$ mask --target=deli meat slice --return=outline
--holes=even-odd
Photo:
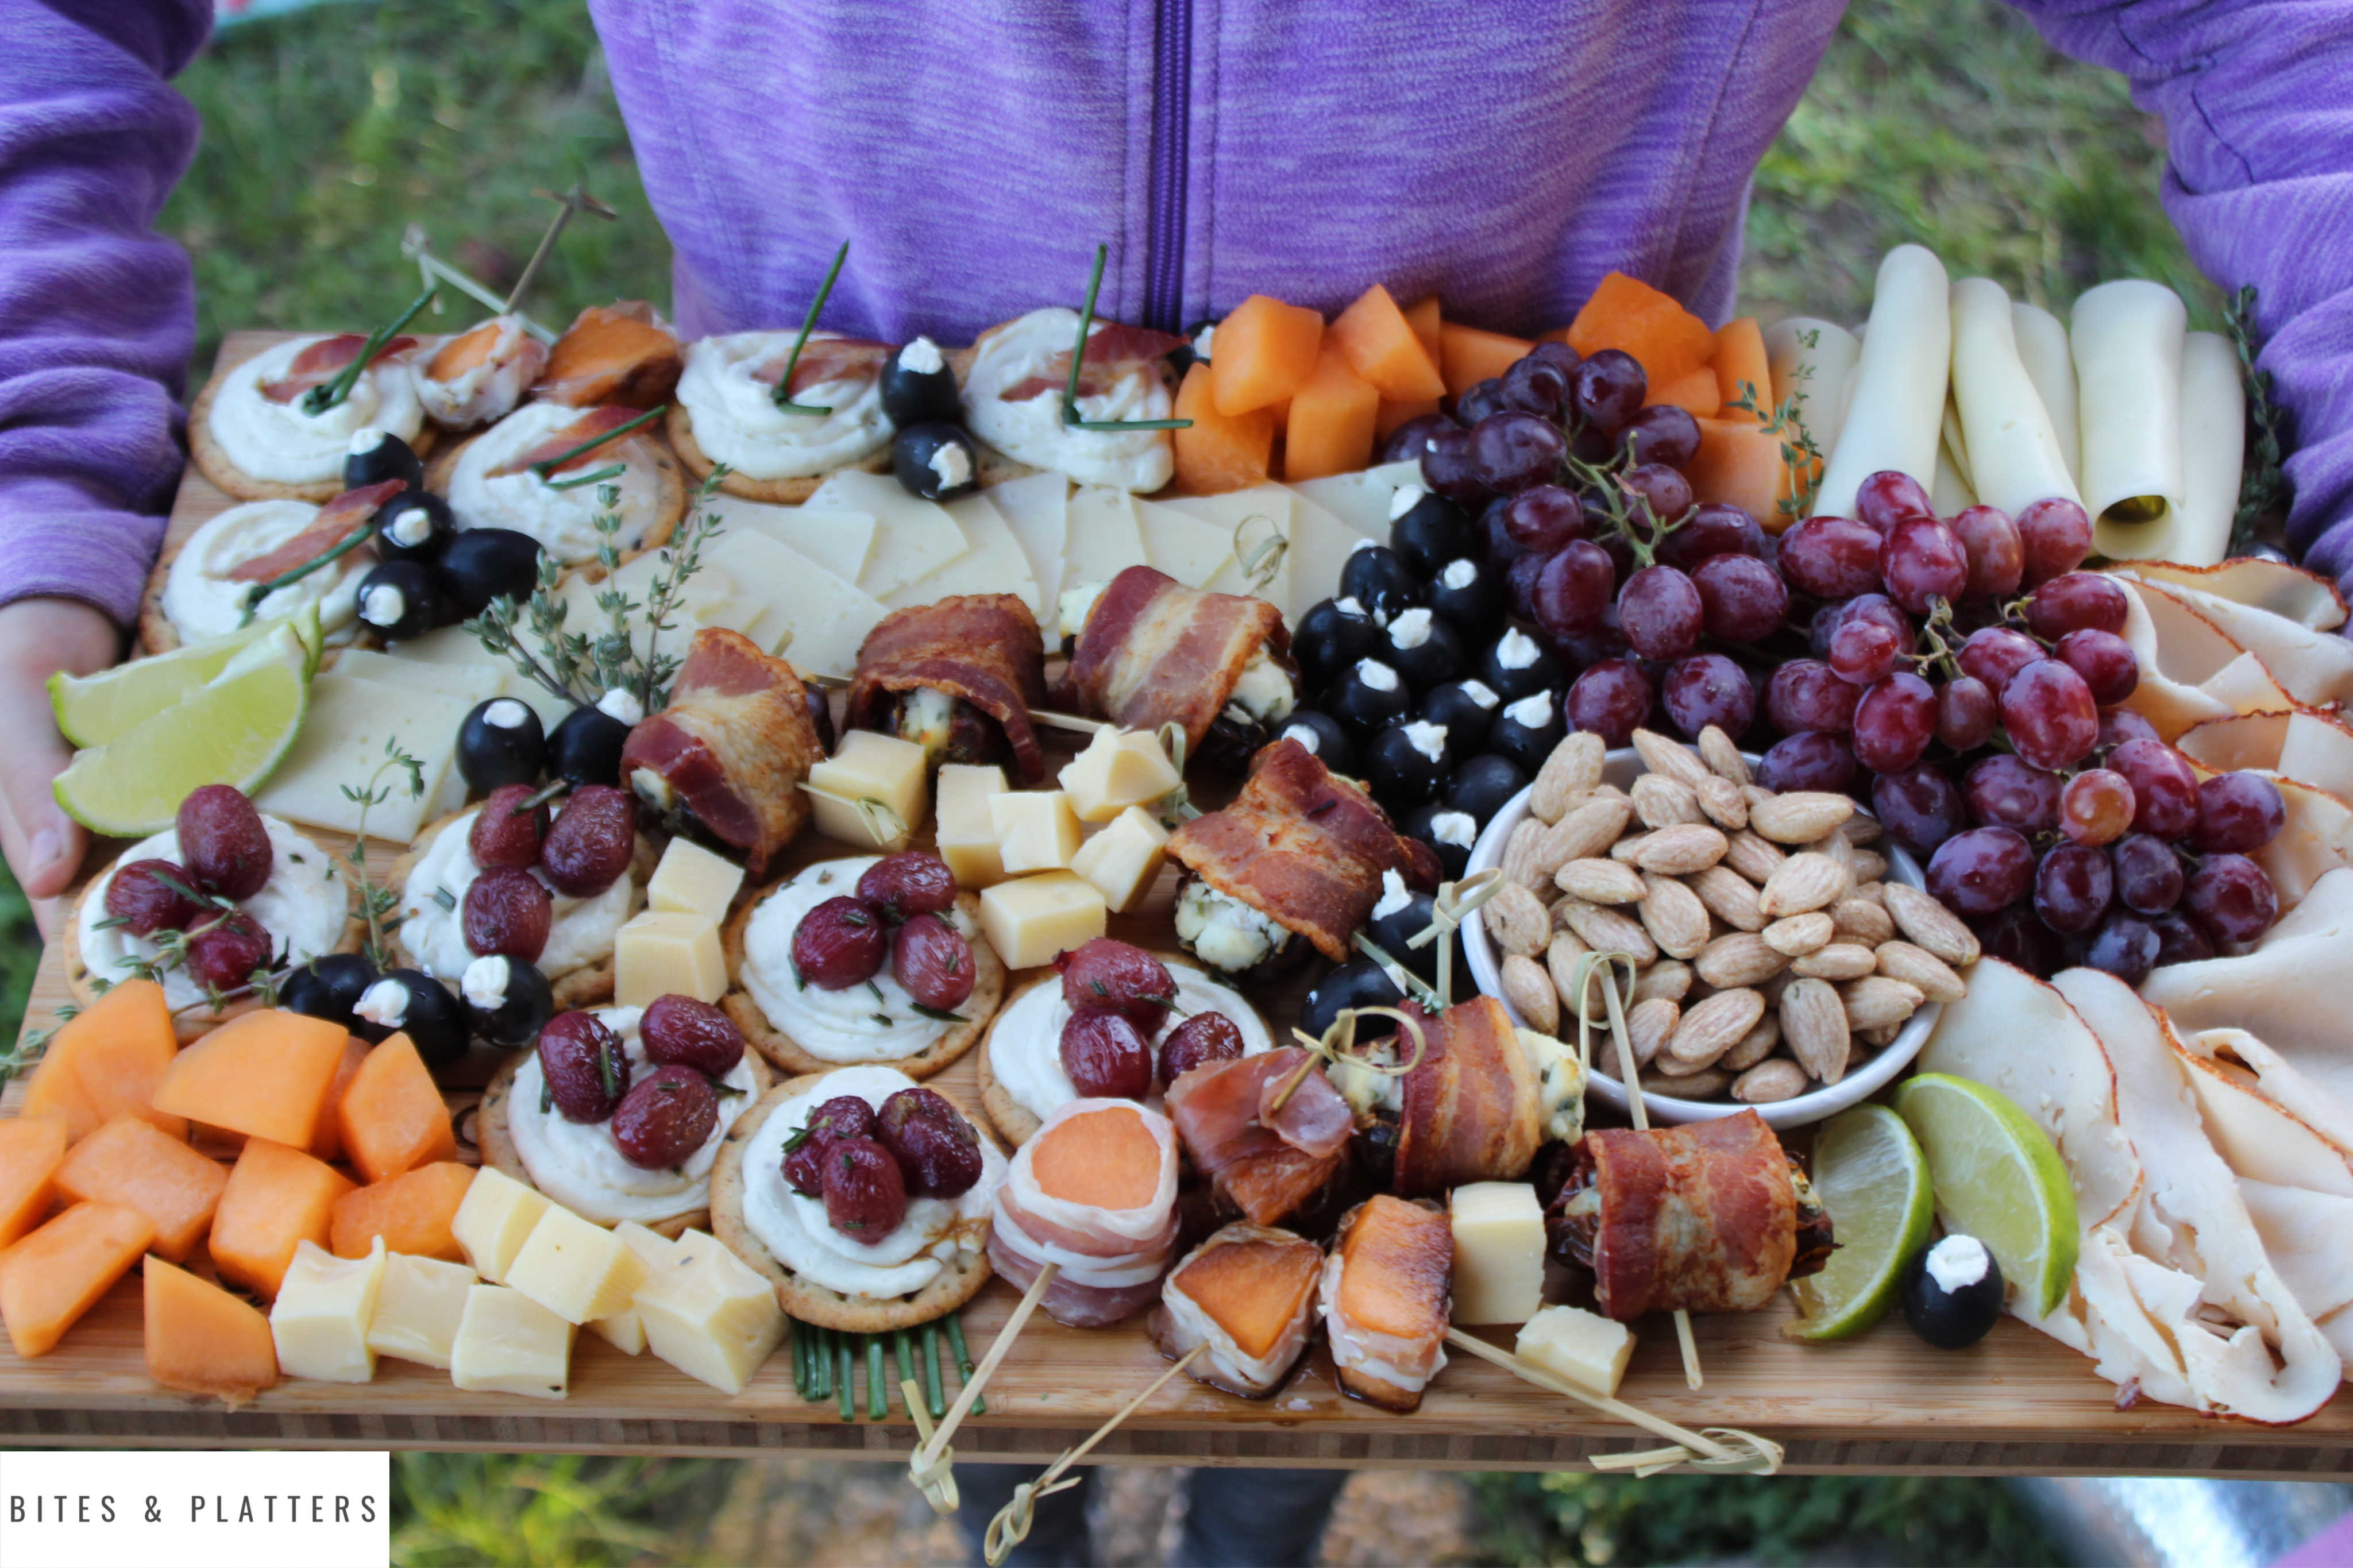
[[[1419,1407],[1424,1386],[1447,1362],[1441,1346],[1449,1325],[1453,1243],[1449,1218],[1435,1207],[1380,1194],[1342,1218],[1336,1246],[1322,1275],[1322,1309],[1340,1380],[1346,1392],[1387,1408],[1407,1413]]]
[[[641,410],[617,405],[594,407],[579,418],[547,435],[528,449],[489,471],[487,478],[505,477],[528,472],[535,464],[565,458],[550,468],[551,475],[612,461],[619,448],[609,444],[567,457],[585,443],[620,428],[639,416]]]
[[[1537,1081],[1508,1015],[1495,997],[1468,997],[1433,1017],[1409,1000],[1400,1005],[1421,1022],[1425,1044],[1421,1059],[1404,1080],[1396,1162],[1396,1188],[1404,1196],[1436,1195],[1463,1182],[1517,1179],[1525,1173],[1544,1136]]]
[[[1067,679],[1081,704],[1126,728],[1151,732],[1172,721],[1185,729],[1189,745],[1198,748],[1210,726],[1223,712],[1251,656],[1264,647],[1274,656],[1288,657],[1289,635],[1278,608],[1262,599],[1192,589],[1149,566],[1136,564],[1116,574],[1090,610],[1075,643]]]
[[[1187,342],[1182,336],[1114,322],[1098,322],[1089,335],[1081,364],[1079,393],[1082,396],[1098,395],[1111,389],[1122,377],[1133,374]],[[1067,348],[1050,358],[1045,369],[999,393],[1000,400],[1015,404],[1050,393],[1060,395],[1068,389],[1071,355]]]
[[[285,375],[261,384],[258,390],[269,401],[284,404],[332,380],[345,369],[367,343],[368,334],[345,333],[322,339],[304,347],[290,363]],[[397,335],[386,340],[371,359],[372,365],[415,347],[419,340],[412,336]]]
[[[1129,1100],[1081,1099],[1060,1108],[1018,1152],[996,1195],[989,1247],[993,1266],[1025,1290],[1050,1262],[1059,1268],[1039,1303],[1056,1321],[1075,1327],[1101,1327],[1130,1316],[1154,1301],[1178,1236],[1176,1134],[1167,1119]]]
[[[1166,1106],[1186,1147],[1218,1194],[1259,1225],[1272,1225],[1303,1208],[1329,1184],[1341,1169],[1353,1117],[1319,1067],[1310,1070],[1270,1126],[1262,1118],[1271,1092],[1310,1058],[1299,1047],[1284,1047],[1247,1058],[1205,1063],[1182,1074],[1167,1089]]]
[[[549,352],[543,370],[532,389],[533,396],[574,406],[621,405],[642,411],[670,399],[683,367],[678,340],[645,300],[633,300],[584,310]]]
[[[301,531],[269,551],[240,563],[227,574],[231,581],[263,583],[312,561],[341,542],[386,501],[406,487],[396,479],[347,491],[327,501]]]
[[[1040,630],[1028,605],[1012,594],[955,595],[932,604],[894,610],[879,621],[861,644],[847,708],[847,722],[851,728],[885,729],[888,704],[907,690],[926,688],[939,690],[986,713],[1000,729],[1021,784],[1034,786],[1045,777],[1045,762],[1029,711],[1046,703]]]
[[[1317,1245],[1290,1232],[1250,1223],[1236,1223],[1221,1228],[1192,1251],[1169,1276],[1150,1328],[1156,1348],[1173,1360],[1201,1345],[1207,1347],[1187,1369],[1198,1380],[1245,1398],[1266,1397],[1281,1385],[1304,1349],[1309,1336],[1324,1257]]]
[[[806,688],[790,663],[763,653],[751,640],[723,627],[697,631],[672,685],[669,705],[634,727],[623,750],[620,775],[653,809],[673,818],[682,810],[712,837],[744,853],[749,876],[758,879],[808,819],[810,805],[798,787],[822,752],[808,710]]]

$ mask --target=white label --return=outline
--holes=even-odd
[[[107,1450],[81,1452],[12,1451],[0,1455],[0,1563],[10,1568],[148,1568],[166,1562],[179,1568],[382,1568],[390,1562],[389,1455],[385,1452],[239,1452]]]

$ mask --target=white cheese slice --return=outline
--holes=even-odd
[[[1813,508],[1817,514],[1852,516],[1861,482],[1873,472],[1900,468],[1926,487],[1933,480],[1952,353],[1949,279],[1941,262],[1922,246],[1903,244],[1886,254],[1876,275],[1871,319],[1851,382],[1847,408]]]
[[[591,572],[575,572],[562,581],[554,594],[566,606],[565,631],[593,636],[610,626],[610,616],[596,601],[608,589],[643,606],[657,578],[666,572],[662,551],[650,551],[621,565],[608,579],[593,581]],[[735,586],[733,574],[718,561],[719,549],[733,531],[723,530],[701,552],[701,567],[686,580],[668,630],[660,635],[664,646],[680,650],[694,630],[705,626],[725,625]],[[632,641],[642,655],[647,639],[642,615],[630,615]]]
[[[1231,531],[1173,508],[1141,500],[1135,502],[1141,535],[1149,564],[1188,586],[1204,587],[1234,559]]]
[[[649,1347],[657,1356],[681,1371],[726,1393],[742,1394],[753,1375],[783,1339],[787,1325],[772,1285],[705,1233],[689,1231],[638,1291],[636,1304]]]
[[[866,592],[796,550],[765,534],[748,530],[729,542],[731,571],[741,584],[726,624],[771,652],[779,652],[798,670],[846,677],[854,671],[859,646],[885,612],[883,606]]]
[[[383,1276],[374,1311],[366,1331],[367,1346],[375,1353],[448,1370],[469,1291],[478,1278],[467,1264],[392,1252],[385,1257]]]
[[[470,1288],[449,1366],[453,1385],[464,1390],[509,1393],[560,1400],[568,1394],[568,1364],[576,1326],[511,1288],[478,1283]]]
[[[1833,322],[1811,317],[1790,317],[1775,323],[1764,332],[1772,384],[1770,393],[1776,405],[1798,397],[1798,420],[1827,458],[1834,446],[1838,426],[1844,412],[1852,373],[1861,345],[1853,334]]]
[[[1084,486],[1075,492],[1069,502],[1066,563],[1062,582],[1065,588],[1108,581],[1130,566],[1147,563],[1133,498],[1123,491],[1098,486]]]
[[[1415,459],[1309,480],[1289,487],[1299,496],[1327,511],[1361,536],[1387,545],[1389,538],[1391,504],[1398,486],[1421,483],[1420,463]]]
[[[2184,342],[2180,401],[2182,442],[2183,491],[2175,529],[2160,548],[2163,557],[2186,565],[2216,565],[2227,555],[2242,481],[2245,425],[2243,384],[2235,348],[2229,339],[2211,332],[2189,332]]]
[[[1215,496],[1172,498],[1163,504],[1221,529],[1230,546],[1240,546],[1202,585],[1212,591],[1240,595],[1256,595],[1283,609],[1289,605],[1290,562],[1287,549],[1276,558],[1271,574],[1261,584],[1252,584],[1245,554],[1255,560],[1257,551],[1273,538],[1291,539],[1298,496],[1285,485],[1271,483]]]
[[[255,800],[260,810],[303,825],[347,833],[359,831],[361,806],[343,793],[345,785],[363,792],[385,758],[388,740],[422,763],[423,794],[411,796],[400,770],[388,770],[376,785],[391,787],[389,796],[367,811],[366,829],[375,837],[407,842],[429,817],[453,767],[458,730],[474,701],[403,684],[376,681],[327,671],[312,679],[308,716],[290,752]]]
[[[1311,606],[1334,594],[1348,555],[1365,538],[1332,513],[1303,497],[1296,501],[1286,563],[1289,584],[1288,617],[1294,627]]]
[[[1060,592],[1066,584],[1065,570],[1070,482],[1058,472],[1041,472],[991,487],[987,495],[1026,555],[1039,590],[1039,617],[1046,645],[1058,646],[1059,635],[1050,623],[1049,608],[1058,604]]]
[[[2203,562],[2192,562],[2167,545],[2177,531],[2184,493],[2182,374],[2187,326],[2186,306],[2173,290],[2153,281],[2127,279],[2099,285],[2079,298],[2070,318],[2071,344],[2078,384],[2082,501],[2094,521],[2094,550],[2115,558],[2173,559],[2200,564],[2221,559],[2219,551]],[[2145,521],[2135,521],[2135,510],[2154,510]]]
[[[550,732],[571,711],[571,705],[483,647],[480,641],[458,626],[440,628],[402,644],[390,653],[353,648],[339,653],[332,668],[337,671],[399,684],[415,679],[419,669],[445,667],[496,669],[504,681],[497,695],[514,698],[531,707]],[[722,603],[729,590],[723,574],[715,574],[706,561],[705,568],[691,582],[702,589],[716,589]],[[681,642],[691,630],[682,616],[675,619]],[[372,656],[355,664],[348,662],[364,652]]]
[[[870,558],[876,530],[875,519],[869,513],[840,509],[813,510],[769,504],[722,494],[709,507],[726,525],[719,539],[744,531],[760,531],[788,545],[847,580],[857,581]],[[712,558],[712,550],[705,549],[705,560]]]
[[[967,552],[964,532],[942,507],[911,495],[892,476],[841,469],[828,478],[804,505],[804,512],[849,511],[872,517],[875,524],[873,545],[857,584],[877,599],[884,598],[906,584],[933,573]]]
[[[2019,356],[2049,416],[2070,476],[2080,480],[2080,429],[2076,383],[2067,329],[2052,312],[2024,301],[2011,302],[2013,336]]]
[[[633,1293],[630,1306],[615,1314],[590,1321],[585,1327],[628,1354],[638,1355],[648,1347],[642,1319],[637,1309]],[[677,1243],[635,1221],[626,1221],[615,1226],[612,1234],[642,1259],[649,1274],[673,1256]]]
[[[2031,502],[2049,498],[2079,499],[2055,426],[2056,419],[2046,408],[2019,351],[2010,299],[1999,284],[1984,278],[1960,279],[1951,286],[1952,392],[1967,448],[1968,488],[1980,500],[2015,515]]]
[[[270,1311],[270,1326],[280,1369],[290,1377],[364,1384],[375,1374],[375,1353],[367,1338],[385,1268],[386,1253],[382,1237],[376,1237],[365,1258],[341,1259],[307,1239],[299,1241]]]
[[[1045,614],[1039,584],[1025,552],[1000,513],[986,495],[974,492],[947,504],[945,509],[965,534],[967,552],[946,565],[899,589],[885,600],[891,609],[929,604],[952,595],[1009,593],[1021,599],[1037,617]]]

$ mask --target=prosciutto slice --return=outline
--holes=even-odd
[[[1136,565],[1118,573],[1093,605],[1076,640],[1067,679],[1078,702],[1126,728],[1150,732],[1171,721],[1184,727],[1189,745],[1195,748],[1225,709],[1251,656],[1262,648],[1287,658],[1290,640],[1279,609],[1263,599],[1195,590],[1148,566]]]
[[[269,401],[285,404],[333,379],[348,366],[366,344],[369,334],[344,333],[321,339],[307,345],[294,358],[284,375],[260,384],[259,391]],[[373,365],[415,347],[419,341],[413,336],[396,335],[386,340],[369,362]]]
[[[1169,1277],[1150,1328],[1156,1348],[1173,1360],[1201,1345],[1207,1348],[1187,1369],[1195,1379],[1245,1398],[1266,1397],[1282,1384],[1305,1347],[1312,1326],[1317,1283],[1324,1259],[1319,1247],[1289,1231],[1239,1222],[1218,1231],[1193,1250]]]
[[[1482,995],[1465,999],[1434,1016],[1409,1001],[1400,1005],[1422,1025],[1425,1042],[1422,1058],[1404,1080],[1396,1162],[1396,1190],[1405,1197],[1439,1194],[1472,1180],[1517,1180],[1525,1173],[1544,1136],[1538,1083],[1508,1015],[1496,998]]]
[[[794,368],[787,396],[795,398],[809,388],[838,381],[877,377],[893,352],[892,345],[873,342],[812,333]],[[775,387],[783,376],[791,353],[788,348],[751,371],[751,380]]]
[[[237,563],[227,575],[234,582],[263,583],[311,562],[338,543],[390,499],[406,487],[396,479],[346,491],[323,504],[304,530],[265,552]]]
[[[1098,395],[1111,389],[1120,379],[1161,358],[1187,341],[1181,336],[1120,323],[1098,323],[1090,334],[1081,363],[1079,391],[1081,396]],[[1050,358],[1045,369],[999,393],[1000,400],[1016,404],[1050,393],[1060,394],[1068,389],[1071,353],[1067,348]]]
[[[1382,872],[1395,870],[1413,888],[1435,889],[1441,869],[1430,847],[1398,833],[1388,816],[1359,786],[1334,776],[1314,754],[1287,738],[1263,748],[1253,757],[1248,779],[1230,805],[1179,826],[1166,851],[1208,884],[1305,937],[1335,963],[1350,957],[1350,936],[1365,923],[1382,893]]]
[[[1022,785],[1035,786],[1045,777],[1045,763],[1029,711],[1046,703],[1040,630],[1028,605],[1012,594],[960,595],[892,612],[875,626],[860,645],[846,719],[852,728],[883,729],[887,705],[902,692],[926,688],[940,690],[987,714],[1000,727]]]
[[[1142,1310],[1155,1300],[1178,1237],[1176,1137],[1169,1120],[1130,1101],[1082,1099],[1057,1109],[1017,1153],[995,1197],[989,1248],[993,1266],[1025,1290],[1050,1262],[1059,1268],[1039,1303],[1057,1321],[1074,1327],[1106,1327]],[[1106,1112],[1121,1119],[1111,1136],[1097,1132],[1097,1124],[1070,1125]],[[1113,1170],[1102,1164],[1105,1157],[1127,1163]],[[1151,1162],[1149,1170],[1134,1163],[1139,1156]]]
[[[549,351],[525,329],[518,317],[501,314],[440,342],[416,375],[419,400],[435,422],[454,429],[501,419],[515,407],[525,389],[538,377]]]
[[[750,877],[759,879],[811,815],[808,801],[798,787],[823,752],[808,711],[806,688],[789,662],[767,655],[737,632],[716,627],[697,631],[672,685],[669,704],[634,727],[623,750],[619,773],[652,808],[672,817],[682,808],[711,835],[744,854]]]
[[[1339,1173],[1354,1115],[1319,1068],[1312,1068],[1270,1123],[1264,1108],[1273,1094],[1309,1058],[1299,1047],[1282,1047],[1255,1056],[1203,1064],[1181,1075],[1166,1092],[1167,1110],[1197,1167],[1209,1178],[1216,1193],[1258,1225],[1272,1225],[1305,1207]]]
[[[548,434],[533,446],[489,471],[485,478],[499,478],[529,472],[534,465],[563,458],[549,469],[551,475],[610,462],[626,444],[603,446],[566,458],[584,443],[607,435],[640,416],[642,411],[626,406],[609,405],[593,408],[575,420]]]
[[[549,352],[544,368],[532,388],[534,396],[574,406],[620,405],[642,411],[669,401],[683,367],[678,340],[645,300],[630,300],[584,310]]]
[[[1433,1205],[1411,1203],[1382,1194],[1350,1211],[1340,1222],[1337,1244],[1322,1274],[1322,1308],[1340,1382],[1351,1394],[1400,1413],[1417,1409],[1426,1383],[1447,1363],[1441,1345],[1449,1324],[1453,1243],[1450,1220]]]

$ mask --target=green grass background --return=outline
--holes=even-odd
[[[617,223],[576,222],[530,302],[550,322],[613,296],[668,297],[667,247],[649,207],[579,0],[411,0],[322,10],[242,27],[220,38],[180,81],[206,127],[199,156],[164,218],[197,260],[200,373],[224,331],[238,326],[365,328],[416,292],[417,273],[397,249],[405,227],[420,224],[436,249],[495,286],[518,271],[552,209],[536,193],[580,182],[622,215]],[[1748,227],[1744,309],[1861,320],[1879,256],[1905,239],[1929,244],[1957,273],[1991,275],[2022,297],[2060,307],[2103,279],[2136,274],[2173,283],[2209,326],[2218,320],[2218,296],[2192,268],[2156,202],[2163,142],[2115,77],[2062,59],[2014,13],[1988,0],[1863,0],[1852,8],[1813,85],[1760,168]],[[1620,1479],[1571,1475],[1480,1479],[1484,1547],[1496,1562],[1641,1563],[1746,1551],[1778,1562],[1843,1543],[1913,1563],[2023,1563],[2051,1560],[2051,1548],[2003,1490],[1966,1480]],[[405,1456],[396,1462],[396,1562],[417,1568],[447,1563],[660,1563],[697,1562],[702,1521],[729,1473],[722,1462],[460,1456]],[[15,884],[0,872],[0,1029],[13,1036],[37,950],[29,914]]]

